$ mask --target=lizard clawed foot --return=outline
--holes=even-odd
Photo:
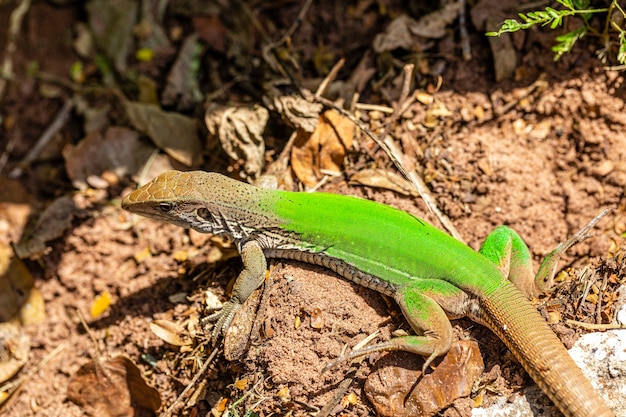
[[[382,343],[359,349],[354,350],[349,353],[339,357],[325,365],[320,373],[322,374],[334,367],[346,361],[354,359],[376,352],[392,351],[396,350],[411,351],[411,350],[400,348],[398,344],[403,344],[403,338],[412,338],[415,336],[406,336],[404,337],[398,337]],[[435,351],[430,354],[425,361],[422,367],[422,375],[425,375],[428,368],[434,359],[446,353],[446,351]]]
[[[552,288],[554,276],[556,272],[560,258],[567,250],[576,244],[581,242],[594,235],[589,232],[601,219],[612,211],[612,208],[608,208],[604,210],[576,233],[560,244],[551,252],[546,256],[540,266],[536,276],[535,282],[538,289],[544,292],[548,292]]]
[[[217,345],[217,342],[220,336],[224,334],[230,325],[236,313],[240,308],[242,304],[229,300],[223,304],[222,309],[214,313],[203,319],[204,323],[215,322],[211,334],[213,345]]]

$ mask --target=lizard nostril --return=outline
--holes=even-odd
[[[172,211],[175,207],[175,205],[174,203],[166,202],[160,202],[158,208],[164,213],[168,213]]]

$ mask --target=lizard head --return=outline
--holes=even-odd
[[[219,216],[220,211],[231,204],[238,204],[232,197],[239,191],[250,186],[216,173],[196,171],[189,172],[169,171],[158,176],[143,186],[127,195],[122,202],[122,208],[136,214],[188,228],[193,228],[204,233],[222,233],[222,221]]]

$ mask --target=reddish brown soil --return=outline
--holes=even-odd
[[[592,257],[606,256],[612,242],[620,246],[626,212],[626,87],[623,73],[604,70],[593,54],[594,44],[586,39],[576,51],[554,64],[548,48],[555,34],[534,30],[518,37],[515,44],[520,68],[514,81],[494,82],[489,44],[472,28],[473,59],[466,63],[460,58],[452,36],[439,41],[437,58],[427,62],[441,66],[442,89],[434,96],[450,113],[428,129],[421,127],[427,110],[418,102],[391,130],[409,158],[414,158],[442,210],[447,214],[471,247],[478,248],[483,238],[497,225],[508,224],[522,235],[531,249],[535,268],[545,254],[608,206],[617,209],[596,228],[598,236],[572,248],[562,265],[583,265]],[[154,319],[182,320],[201,313],[201,292],[207,290],[223,296],[228,280],[236,275],[241,265],[236,259],[209,265],[205,260],[213,243],[176,227],[131,217],[119,208],[120,197],[136,186],[126,180],[107,194],[89,201],[61,238],[49,242],[50,251],[38,260],[26,263],[45,301],[46,321],[24,328],[32,339],[32,349],[25,369],[31,369],[58,346],[64,349],[27,380],[2,411],[6,416],[80,416],[84,411],[65,397],[69,378],[99,350],[105,357],[124,353],[135,362],[169,407],[198,370],[194,355],[204,359],[205,353],[181,353],[152,334],[148,324]],[[174,415],[206,415],[221,397],[235,400],[250,392],[243,405],[256,406],[264,416],[274,413],[304,415],[329,401],[346,368],[340,367],[320,376],[319,369],[339,354],[345,343],[352,345],[379,328],[383,338],[399,327],[408,328],[396,306],[373,292],[343,281],[325,269],[294,262],[274,261],[272,275],[274,283],[260,342],[239,362],[228,363],[220,355],[203,380],[205,397],[194,406]],[[17,54],[17,68],[37,59],[47,72],[65,77],[65,68],[75,57],[62,36],[81,15],[74,6],[58,8],[42,3],[33,6]],[[64,98],[44,98],[38,94],[38,81],[22,77],[15,81],[2,107],[4,118],[12,118],[21,129],[4,130],[20,136],[2,173],[6,173],[24,156],[61,106]],[[352,173],[371,166],[370,151],[383,167],[394,170],[384,155],[364,135],[348,158],[345,175],[329,181],[322,190],[362,196],[398,207],[439,225],[420,198],[403,197],[388,191],[347,185]],[[496,373],[498,393],[508,395],[531,382],[494,335],[467,320],[454,322],[456,334],[479,341],[487,373]],[[73,191],[64,175],[58,152],[50,149],[51,164],[39,163],[20,181],[29,194],[34,214],[54,197]],[[364,51],[350,51],[350,44],[361,36],[371,37],[376,29],[365,25],[366,34],[358,34],[359,25],[344,23],[342,16],[312,8],[306,22],[323,21],[334,29],[328,36],[334,50],[353,55],[348,65],[356,65]],[[348,392],[357,393],[357,403],[338,410],[341,415],[375,415],[361,390],[372,365],[365,360]],[[97,346],[83,329],[76,311],[88,317],[91,304],[104,290],[112,294],[112,305],[102,318],[87,320]],[[307,35],[316,27],[308,22],[293,42],[302,44],[302,59],[308,59],[318,44],[306,45]],[[6,228],[2,244],[19,240],[21,229],[3,212]],[[321,310],[326,325],[320,330],[311,327],[310,316],[313,308]],[[297,8],[286,7],[290,13],[274,10],[289,26]],[[369,91],[364,96],[379,100],[370,104],[389,105],[382,95]],[[78,138],[79,125],[69,124],[64,136]],[[468,409],[461,406],[445,415],[466,416]],[[151,256],[138,262],[134,256],[149,247]],[[0,20],[6,23],[10,8],[1,5]],[[15,204],[14,195],[4,197],[0,204]],[[182,251],[188,259],[176,261],[173,255]],[[342,330],[340,339],[330,332],[334,327]],[[46,39],[46,47],[28,48]],[[153,366],[145,361],[148,355],[158,362]],[[501,109],[508,103],[516,103],[501,114]],[[281,152],[282,137],[273,151]],[[169,298],[183,292],[188,298]],[[229,162],[221,153],[222,167]]]

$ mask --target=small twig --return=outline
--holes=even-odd
[[[398,170],[408,179],[418,192],[426,204],[429,210],[438,217],[443,226],[454,237],[463,243],[463,240],[453,224],[447,218],[437,207],[436,201],[421,177],[413,170],[407,169],[401,161],[402,153],[391,139],[387,139],[388,134],[392,125],[410,106],[413,103],[414,95],[408,96],[413,65],[407,65],[405,68],[405,80],[401,96],[406,99],[401,101],[396,112],[392,115],[391,119],[382,135],[377,136],[361,121],[355,117],[349,112],[338,106],[333,102],[323,97],[315,97],[309,92],[305,92],[305,98],[316,101],[326,106],[334,109],[350,120],[356,125],[380,147],[389,157]]]
[[[545,74],[541,74],[535,82],[525,89],[511,101],[505,104],[505,105],[498,109],[496,105],[492,102],[493,113],[491,117],[487,117],[479,121],[478,124],[481,125],[493,120],[497,117],[502,116],[507,113],[516,106],[524,99],[525,99],[535,92],[535,91],[544,89],[546,87]]]
[[[312,3],[312,0],[307,0],[301,9],[297,17],[292,25],[278,41],[272,42],[270,38],[246,4],[242,2],[241,4],[244,11],[251,21],[252,23],[267,43],[262,50],[262,55],[265,61],[273,68],[289,78],[294,86],[301,90],[299,84],[291,72],[282,64],[282,60],[276,50],[276,47],[287,42],[293,35],[302,22]],[[291,63],[296,67],[298,67],[297,62],[290,58]],[[273,61],[270,57],[270,52],[274,59]]]
[[[267,168],[266,173],[270,175],[280,176],[279,174],[285,171],[288,165],[290,153],[296,138],[298,138],[297,131],[293,131],[288,141],[285,146],[276,160],[271,163]]]
[[[329,73],[318,87],[315,93],[315,97],[319,97],[325,93],[328,87],[335,79],[339,71],[343,66],[345,62],[345,58],[341,58],[333,67]]]
[[[28,380],[36,374],[56,356],[63,350],[66,348],[66,344],[61,344],[54,349],[49,353],[35,366],[22,376],[1,386],[0,387],[0,393],[6,393],[8,397],[12,397]],[[8,398],[6,398],[4,402],[0,405],[0,409],[4,409],[5,411],[9,408]]]
[[[219,350],[222,344],[214,348],[210,356],[208,357],[203,365],[194,376],[191,382],[189,383],[166,411],[160,414],[160,417],[167,417],[171,416],[173,412],[177,409],[179,405],[189,392],[196,384],[200,377],[204,375],[208,369]]]
[[[90,327],[89,326],[86,322],[82,313],[79,309],[75,310],[80,321],[84,329],[88,335],[91,340],[93,345],[96,352],[96,358],[100,358],[101,356],[101,352],[100,352],[96,338],[91,331]]]
[[[309,9],[312,4],[313,0],[306,0],[301,9],[297,17],[289,29],[285,33],[282,38],[273,45],[270,45],[270,47],[274,47],[281,44],[285,43],[289,39],[291,38],[304,19],[305,16]]]
[[[21,137],[21,129],[17,128],[15,132],[9,136],[9,138],[5,148],[0,158],[0,174],[1,174],[5,166],[8,161],[10,155],[14,148],[16,143],[18,142],[18,138]]]
[[[7,41],[5,49],[5,57],[0,70],[2,77],[0,77],[0,102],[4,96],[4,91],[8,80],[12,78],[13,74],[13,55],[17,48],[16,39],[17,41],[24,17],[30,8],[31,0],[22,0],[19,5],[15,8],[11,14],[7,34]]]
[[[579,281],[584,283],[583,290],[581,295],[577,301],[577,304],[575,309],[575,313],[577,313],[582,305],[584,300],[586,299],[591,289],[592,284],[588,276],[591,273],[589,268],[585,267],[580,273],[579,277]]]
[[[467,10],[466,0],[460,0],[461,4],[459,14],[459,34],[462,56],[465,61],[469,61],[472,57],[471,52],[471,46],[467,29],[466,18],[466,8]]]
[[[326,403],[319,411],[316,415],[316,417],[327,417],[333,410],[337,404],[341,401],[349,387],[350,387],[355,378],[354,378],[357,368],[354,364],[344,376],[344,379],[340,383],[336,390],[334,391],[332,396]]]
[[[570,324],[590,330],[598,330],[621,329],[626,329],[626,324],[621,324],[617,323],[613,324],[603,324],[587,323],[575,320],[565,320],[565,324]]]
[[[358,102],[354,104],[354,108],[357,109],[367,111],[378,111],[382,113],[390,114],[394,114],[394,109],[390,107],[381,105],[362,103]]]
[[[43,133],[34,146],[17,166],[9,174],[9,178],[19,178],[27,167],[34,161],[48,144],[54,136],[66,123],[75,104],[75,100],[73,98],[66,101],[54,120],[50,125]]]

